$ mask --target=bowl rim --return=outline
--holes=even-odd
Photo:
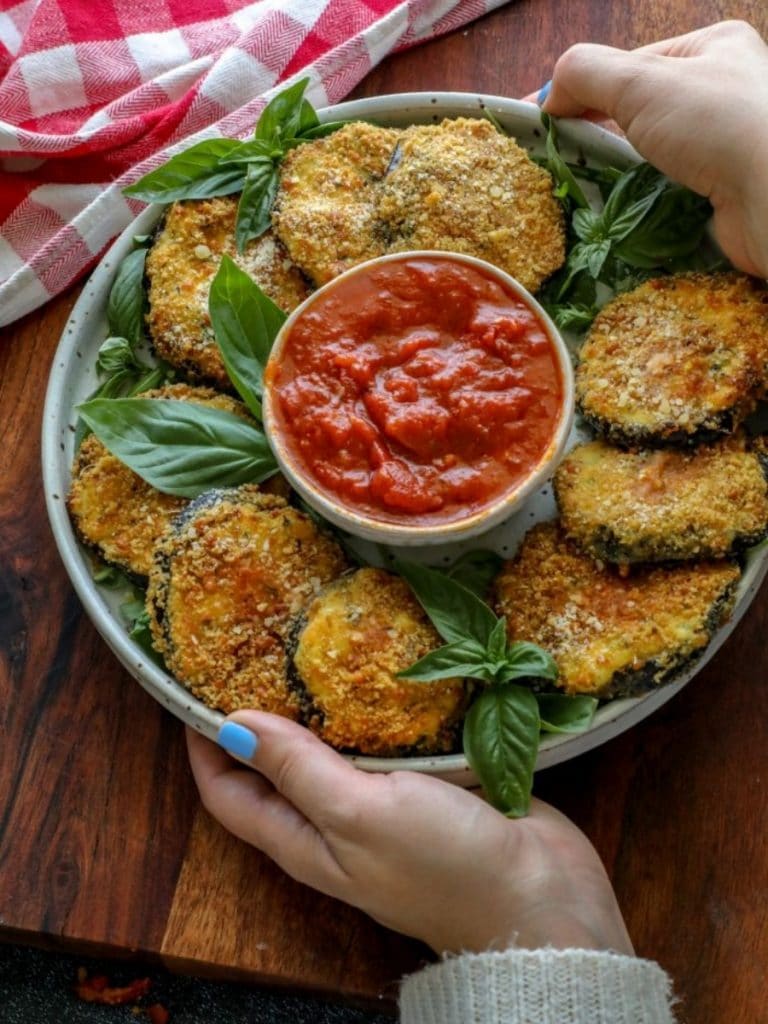
[[[385,254],[351,267],[313,292],[289,315],[276,336],[265,371],[262,404],[264,429],[280,468],[292,486],[310,506],[335,525],[351,534],[373,542],[399,546],[440,544],[477,537],[503,522],[512,515],[533,491],[552,476],[564,454],[575,413],[575,383],[572,359],[560,332],[543,307],[519,281],[507,272],[480,258],[452,251],[425,249]],[[536,464],[523,480],[471,514],[444,523],[411,525],[407,523],[382,520],[347,506],[317,485],[294,456],[285,442],[279,416],[274,412],[275,397],[269,368],[280,361],[287,340],[295,324],[309,310],[343,281],[366,274],[374,268],[391,263],[402,263],[416,259],[459,263],[475,268],[498,281],[534,313],[545,331],[555,353],[562,384],[563,396],[549,443]]]
[[[156,665],[130,637],[109,602],[107,594],[95,584],[89,572],[86,553],[74,533],[63,496],[67,493],[72,465],[73,409],[66,401],[70,392],[79,390],[72,378],[80,363],[79,349],[102,323],[106,327],[105,300],[100,307],[96,296],[110,287],[116,265],[131,250],[133,235],[149,233],[163,214],[163,206],[148,206],[116,237],[87,280],[65,326],[51,364],[43,411],[41,455],[44,495],[54,539],[71,582],[93,624],[120,663],[151,696],[184,723],[213,740],[225,716],[193,697],[190,691]],[[677,694],[720,648],[749,607],[768,570],[768,546],[755,553],[743,582],[744,590],[729,622],[722,626],[700,660],[673,681],[641,697],[616,699],[598,709],[593,725],[585,733],[542,736],[536,763],[536,771],[559,764],[594,748],[634,726]],[[423,123],[431,117],[477,117],[490,108],[502,123],[519,118],[538,126],[540,111],[534,104],[497,95],[450,91],[422,91],[378,96],[345,102],[318,110],[320,120],[384,117],[392,123]],[[409,770],[434,775],[466,786],[477,782],[463,754],[454,754],[385,759],[362,755],[345,755],[362,770],[378,772]],[[641,159],[627,141],[599,125],[580,120],[562,119],[558,121],[559,139],[585,151],[609,149],[612,161],[628,165]]]

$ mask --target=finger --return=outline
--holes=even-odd
[[[673,57],[688,57],[695,56],[715,48],[724,48],[732,53],[734,44],[744,47],[762,43],[761,37],[754,27],[742,20],[726,20],[674,37],[659,41],[636,48],[633,52],[650,53]]]
[[[249,710],[236,712],[227,720],[244,726],[258,738],[258,744],[249,762],[271,782],[275,789],[311,822],[322,833],[356,832],[360,819],[365,813],[375,813],[373,805],[383,779],[359,771],[341,756],[300,725],[280,716]]]
[[[330,894],[336,894],[344,875],[322,838],[313,825],[260,774],[235,762],[226,752],[188,727],[187,742],[192,771],[204,806],[228,831],[263,852],[294,878]]]
[[[623,136],[624,132],[615,121],[607,117],[601,112],[597,110],[585,110],[580,115],[580,119],[589,121],[598,125],[611,133]],[[548,93],[547,86],[551,87],[551,83],[547,83],[547,85],[536,92],[528,94],[521,101],[538,105],[539,107],[543,106],[544,99],[539,99],[546,88]]]
[[[556,64],[550,91],[542,108],[554,116],[569,117],[581,116],[587,111],[599,111],[621,123],[620,105],[634,84],[639,80],[658,70],[662,58],[656,54],[622,50],[598,44],[577,44],[565,52]]]

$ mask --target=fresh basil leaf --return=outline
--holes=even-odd
[[[132,397],[137,395],[160,387],[173,377],[173,373],[167,365],[163,365],[152,367],[145,367],[141,364],[140,369],[145,371],[138,377],[125,394],[124,397]]]
[[[134,642],[138,644],[147,655],[160,666],[164,668],[164,662],[162,657],[154,647],[152,640],[152,635],[150,625],[149,613],[145,610],[137,617],[128,631],[128,635]]]
[[[509,137],[510,133],[502,126],[498,119],[488,107],[484,106],[483,109],[483,117],[490,122],[499,134]]]
[[[664,187],[661,181],[651,192],[630,204],[616,215],[613,220],[607,223],[606,232],[611,241],[615,243],[621,242],[628,234],[636,228],[646,216],[657,201]]]
[[[527,813],[530,805],[532,781],[539,741],[539,713],[536,698],[531,691],[519,686],[492,686],[482,691],[472,704],[465,719],[463,733],[463,747],[466,758],[479,779],[491,804],[509,816],[520,817]]]
[[[252,139],[240,144],[226,156],[226,166],[239,164],[264,163],[272,164],[273,160],[282,156],[282,149],[264,140]]]
[[[105,563],[94,563],[92,570],[92,578],[97,584],[111,589],[115,589],[126,586],[128,581],[123,572],[114,566],[109,565]]]
[[[162,657],[155,649],[152,642],[149,614],[145,606],[145,596],[143,591],[134,588],[134,597],[120,605],[120,611],[127,624],[128,636],[157,664],[161,667],[165,667]]]
[[[598,243],[585,243],[586,268],[592,277],[596,279],[600,276],[603,266],[611,250],[611,242],[608,238],[603,241]]]
[[[460,583],[479,597],[484,599],[490,587],[491,582],[499,572],[504,560],[494,552],[489,550],[469,551],[462,555],[450,566],[445,570],[445,574]]]
[[[601,215],[606,225],[612,223],[619,215],[623,211],[636,202],[656,192],[664,183],[664,176],[648,163],[640,163],[632,166],[622,173],[615,183],[606,200]]]
[[[575,211],[572,218],[572,223],[573,229],[576,235],[581,241],[592,242],[601,240],[604,235],[602,234],[603,224],[602,219],[599,214],[590,209],[579,208]]]
[[[303,107],[304,101],[304,94],[310,78],[304,78],[277,94],[263,110],[257,123],[254,135],[256,139],[263,140],[280,145],[286,140],[294,138],[298,134],[302,124],[302,117],[306,117]]]
[[[571,696],[564,694],[536,694],[539,711],[541,731],[552,733],[575,733],[585,731],[591,725],[598,702],[595,698],[581,695]]]
[[[147,251],[140,247],[127,255],[119,267],[108,298],[107,316],[111,335],[124,338],[133,346],[143,337],[144,287],[144,269]]]
[[[468,677],[492,681],[492,676],[487,673],[484,662],[485,649],[481,645],[469,639],[445,645],[429,653],[407,668],[397,673],[397,677],[419,682],[428,682],[443,679]]]
[[[573,303],[550,307],[545,307],[559,329],[577,332],[583,332],[589,327],[599,311],[598,306]]]
[[[533,643],[525,642],[514,642],[507,647],[505,658],[505,666],[499,675],[499,681],[505,683],[518,678],[543,678],[552,681],[556,679],[558,674],[557,666],[552,656],[546,651]]]
[[[286,150],[297,146],[305,142],[325,137],[336,132],[341,128],[352,122],[348,120],[342,120],[320,123],[311,128],[302,129],[298,135],[293,139],[285,141],[284,146]]]
[[[316,113],[312,105],[305,99],[303,99],[300,109],[299,121],[296,136],[303,136],[307,133],[313,131],[319,127],[320,123]]]
[[[194,497],[211,488],[233,486],[249,482],[257,483],[273,474],[277,467],[265,436],[255,425],[224,411],[183,401],[139,398],[101,399],[88,401],[79,407],[80,416],[114,455],[150,484],[163,492],[184,497]]]
[[[609,166],[597,168],[582,164],[568,162],[567,166],[577,178],[589,181],[597,185],[601,193],[602,199],[605,201],[614,185],[624,172],[619,169]]]
[[[133,627],[137,619],[143,616],[146,612],[144,592],[134,587],[132,597],[122,603],[119,609],[121,614],[129,627]]]
[[[249,163],[236,215],[235,236],[238,252],[243,253],[248,242],[260,236],[271,227],[271,211],[279,183],[279,173],[277,167],[271,162]]]
[[[564,268],[553,278],[551,295],[554,302],[562,302],[567,294],[573,291],[582,275],[587,272],[592,243],[578,242],[571,250],[567,257]]]
[[[588,209],[589,204],[574,175],[558,151],[555,123],[553,118],[546,114],[542,114],[541,119],[547,133],[546,144],[547,166],[557,185],[555,195],[567,205],[571,203],[577,207]]]
[[[98,351],[96,366],[99,372],[111,374],[125,370],[132,370],[139,369],[141,365],[136,357],[131,343],[124,337],[109,337],[103,342]]]
[[[670,182],[659,196],[653,208],[643,221],[627,235],[615,249],[616,256],[632,267],[651,269],[664,264],[674,269],[699,249],[708,223],[713,211],[709,201],[684,187]],[[678,269],[689,269],[686,265]]]
[[[438,570],[414,563],[395,560],[394,567],[407,581],[441,637],[449,643],[471,639],[485,648],[497,621],[496,617],[488,606],[470,590]]]
[[[168,203],[183,199],[195,199],[232,194],[242,188],[244,177],[243,169],[225,164],[227,156],[242,145],[239,140],[218,138],[203,141],[188,148],[123,190],[124,194],[149,202]]]
[[[505,617],[501,617],[497,621],[489,637],[487,645],[487,656],[491,662],[496,663],[506,660],[507,642],[507,626]]]
[[[211,284],[209,295],[209,312],[216,340],[226,369],[231,381],[253,415],[260,419],[262,413],[260,400],[263,394],[263,369],[266,365],[275,335],[275,323],[284,321],[285,317],[263,293],[256,283],[225,254]]]

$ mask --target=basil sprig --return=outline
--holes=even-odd
[[[144,271],[148,236],[134,238],[135,247],[120,264],[108,298],[107,315],[110,335],[99,348],[96,365],[97,373],[104,379],[90,395],[88,399],[126,397],[160,386],[172,376],[171,368],[164,363],[150,365],[139,358],[136,349],[144,340],[144,312],[145,308]],[[75,433],[75,446],[77,449],[91,431],[81,416],[77,422]]]
[[[278,186],[280,161],[288,151],[298,145],[332,133],[347,122],[330,122],[321,124],[314,109],[303,96],[310,79],[304,78],[277,94],[262,112],[251,140],[245,142],[223,138],[207,140],[196,144],[180,153],[124,190],[125,194],[148,202],[167,203],[179,200],[208,198],[241,192],[236,219],[235,234],[238,251],[243,252],[248,242],[262,235],[271,225],[271,209]]]
[[[130,398],[107,399],[99,398],[85,403],[79,407],[81,417],[107,448],[121,461],[158,490],[177,496],[192,498],[214,487],[235,486],[249,482],[258,483],[276,473],[277,466],[264,434],[256,425],[225,411],[184,401],[165,399]]]
[[[506,814],[516,817],[525,815],[529,809],[533,774],[541,731],[555,732],[578,731],[588,728],[598,701],[588,697],[573,698],[563,694],[539,694],[515,681],[556,680],[557,668],[551,655],[533,643],[508,641],[505,618],[498,618],[478,594],[444,572],[413,563],[395,561],[395,568],[406,580],[445,643],[397,675],[403,678],[425,683],[447,678],[468,677],[485,684],[474,700],[464,722],[463,747],[466,758],[480,780],[491,803]]]
[[[673,182],[647,163],[640,163],[623,171],[610,167],[597,170],[567,163],[559,153],[554,120],[542,114],[547,134],[545,163],[556,182],[555,195],[560,199],[566,215],[568,234],[568,255],[564,267],[553,276],[539,294],[539,298],[559,327],[580,332],[586,330],[608,297],[628,290],[657,274],[696,269],[714,269],[721,261],[703,260],[699,249],[713,209],[708,200]],[[602,207],[591,204],[578,182],[579,177],[597,183],[602,199]]]
[[[263,369],[266,365],[274,339],[287,317],[268,297],[250,277],[225,255],[212,282],[209,294],[209,313],[217,342],[228,376],[251,412],[258,419],[262,418],[261,399],[263,395]]]

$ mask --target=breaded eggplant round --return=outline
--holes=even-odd
[[[346,569],[345,557],[336,543],[316,527],[310,518],[275,496],[262,494],[254,484],[207,493],[190,504],[165,535],[155,553],[146,596],[153,642],[172,674],[207,706],[229,713],[239,708],[255,708],[297,718],[300,704],[286,682],[286,642],[292,621],[320,589]]]
[[[187,499],[164,494],[146,482],[112,454],[95,435],[91,434],[82,443],[75,457],[67,506],[76,531],[83,543],[95,550],[104,561],[122,570],[141,584],[145,582],[151,567],[153,550],[161,536],[175,517],[188,503]],[[208,388],[194,387],[184,384],[175,384],[143,393],[140,397],[184,401],[216,408],[250,419],[244,403]]]
[[[569,694],[585,694],[601,698],[635,695],[656,687],[700,657],[720,623],[730,614],[740,573],[736,565],[726,560],[683,563],[670,567],[638,568],[623,577],[615,567],[602,567],[567,539],[556,522],[539,524],[527,534],[515,560],[506,564],[495,583],[495,603],[498,614],[507,616],[509,639],[537,643],[553,654],[559,670],[557,686]]]
[[[209,290],[223,254],[230,256],[241,269],[248,273],[283,311],[290,312],[309,294],[306,282],[271,231],[248,243],[243,254],[238,254],[234,235],[238,196],[184,201],[172,204],[146,260],[149,306],[147,325],[157,354],[195,380],[209,381],[225,389],[231,388],[214,336],[208,311]]]
[[[555,473],[554,488],[564,531],[586,551],[598,559],[621,564],[724,557],[760,541],[768,531],[768,483],[765,460],[736,439],[727,440],[692,451],[667,449],[624,451],[599,440],[573,448]]]
[[[378,216],[387,224],[393,240],[389,250],[433,249],[459,252],[487,260],[517,278],[529,291],[535,291],[565,260],[565,228],[561,206],[553,194],[553,181],[548,172],[533,162],[526,151],[511,138],[498,132],[488,120],[460,118],[435,125],[414,126],[403,132],[396,157],[379,190]]]
[[[280,184],[273,211],[273,227],[293,260],[315,284],[322,285],[350,267],[383,254],[386,250],[388,239],[376,216],[374,187],[384,174],[400,134],[397,130],[380,127],[362,122],[353,122],[341,128],[330,136],[300,145],[287,154],[281,165]]]
[[[757,280],[738,273],[707,274],[693,273],[654,279],[609,302],[595,319],[582,349],[576,376],[577,403],[588,422],[611,441],[631,446],[698,443],[735,430],[765,392],[768,369],[768,288]]]
[[[290,674],[299,695],[305,720],[313,731],[331,746],[370,755],[389,756],[419,753],[444,753],[455,749],[458,725],[466,706],[466,688],[460,678],[424,684],[397,678],[396,674],[442,644],[440,638],[403,579],[381,569],[363,568],[334,581],[313,600],[296,624]]]

